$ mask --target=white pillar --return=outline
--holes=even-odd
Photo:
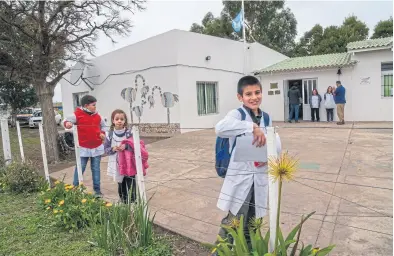
[[[22,138],[20,127],[20,125],[19,121],[16,121],[17,132],[19,145],[21,157],[22,162],[25,162],[24,151],[23,147]]]
[[[276,232],[276,220],[277,216],[278,198],[278,182],[274,182],[269,176],[269,223],[270,231],[269,252],[273,252],[275,244]],[[276,138],[275,127],[267,127],[267,152],[269,158],[276,157],[278,156],[277,151]]]
[[[45,141],[43,129],[42,123],[40,121],[39,126],[39,128],[40,140],[42,152],[43,163],[44,167],[45,177],[48,183],[50,184],[50,179],[48,166],[47,161],[46,149],[45,145]]]
[[[8,120],[1,120],[1,130],[3,147],[4,159],[6,165],[8,165],[11,163],[12,159],[10,143],[9,131],[8,126]]]
[[[80,154],[80,149],[78,133],[77,129],[77,125],[73,125],[73,131],[74,145],[76,161],[77,170],[78,178],[78,184],[79,184],[83,183],[83,177],[81,161]]]
[[[137,173],[137,182],[139,190],[140,196],[140,198],[146,202],[146,195],[144,179],[142,161],[141,153],[140,140],[139,131],[138,126],[134,125],[132,129],[133,135],[134,147],[136,163]]]

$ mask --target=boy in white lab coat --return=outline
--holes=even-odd
[[[228,225],[234,217],[239,219],[242,214],[244,217],[245,237],[250,245],[250,240],[248,226],[250,219],[254,217],[261,218],[265,216],[267,212],[268,190],[268,170],[267,163],[253,162],[234,162],[233,158],[235,154],[233,153],[228,167],[217,205],[219,209],[228,212],[228,215],[222,220],[222,224]],[[260,107],[262,100],[262,88],[258,79],[253,76],[245,76],[239,80],[237,88],[238,93],[237,97],[243,104],[241,109],[245,112],[246,116],[244,121],[242,121],[242,114],[236,109],[230,111],[225,118],[218,122],[215,128],[217,136],[230,139],[230,150],[237,136],[245,134],[254,137],[253,143],[258,147],[264,146],[266,142],[265,133],[266,132],[263,115]],[[227,238],[228,234],[222,227],[218,233],[223,239]],[[277,136],[277,151],[280,152],[281,148],[279,136]],[[272,122],[269,118],[269,126],[272,126]],[[237,149],[236,145],[233,151],[234,153]]]

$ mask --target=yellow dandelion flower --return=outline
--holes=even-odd
[[[54,184],[56,185],[60,184],[60,181],[57,180]]]
[[[53,213],[56,214],[58,213],[58,210],[53,210]]]
[[[81,199],[83,200],[80,202],[85,203],[87,202],[87,199]]]
[[[294,175],[298,168],[298,160],[292,157],[286,152],[282,153],[279,157],[275,158],[270,158],[269,161],[269,169],[270,167],[269,173],[271,177],[275,181],[279,180],[283,180],[290,181],[294,179]]]
[[[46,209],[46,210],[50,210],[52,208],[48,206]]]
[[[235,229],[236,229],[238,228],[240,224],[240,220],[235,217],[233,218],[232,218],[230,222],[230,226]]]
[[[108,202],[108,204],[107,202],[105,206],[107,207],[111,207],[112,205],[112,203]]]
[[[313,254],[316,254],[320,249],[318,246],[316,249],[315,247],[312,251]]]
[[[58,211],[61,213],[63,213],[63,210]]]
[[[47,204],[51,202],[51,199],[46,199],[45,202],[45,204]]]
[[[64,200],[62,200],[59,202],[59,206],[64,205]]]
[[[88,192],[89,196],[90,195],[94,194],[92,192]]]
[[[249,220],[249,225],[253,230],[257,230],[261,229],[264,225],[263,218],[258,218],[254,217]]]

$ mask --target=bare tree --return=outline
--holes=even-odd
[[[101,32],[115,44],[114,35],[128,35],[132,27],[129,15],[144,9],[145,0],[130,0],[126,2],[115,0],[93,0],[91,1],[0,1],[0,64],[16,71],[22,76],[29,76],[39,99],[43,114],[43,124],[47,151],[51,160],[58,161],[59,157],[57,143],[58,132],[56,127],[52,101],[55,87],[65,74],[70,71],[66,64],[75,61],[84,61],[85,54],[89,53],[94,57],[95,43]]]

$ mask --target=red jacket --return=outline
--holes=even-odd
[[[124,140],[120,143],[126,145],[126,149],[118,152],[118,163],[119,171],[120,175],[129,176],[134,176],[137,174],[135,154],[134,151],[134,145],[133,138],[129,138]],[[143,172],[144,176],[146,175],[146,169],[149,168],[148,162],[148,153],[142,140],[140,140],[141,155]]]
[[[100,134],[105,134],[101,130],[101,117],[98,113],[91,114],[87,113],[80,108],[77,108],[74,114],[76,118],[76,122],[78,134],[79,142],[80,146],[86,148],[93,149],[99,147],[103,142],[101,138],[100,139]]]

